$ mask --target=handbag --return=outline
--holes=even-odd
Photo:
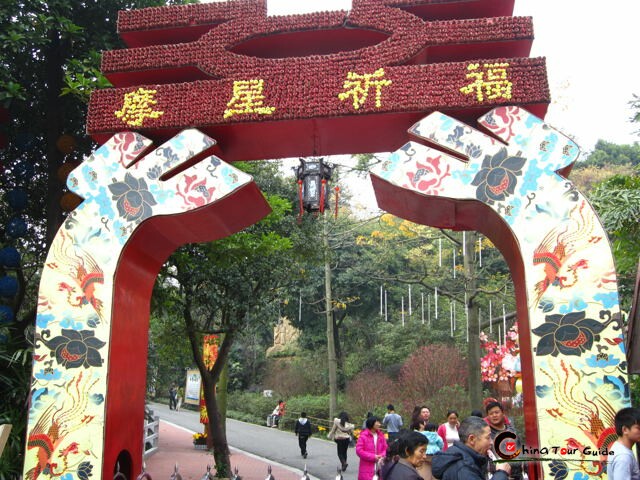
[[[328,431],[327,438],[330,440],[334,440],[335,438],[335,424],[329,432]]]

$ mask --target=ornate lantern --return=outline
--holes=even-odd
[[[296,175],[299,188],[300,214],[305,210],[308,212],[323,212],[329,205],[329,184],[334,166],[324,163],[323,158],[309,161],[300,158],[300,164],[296,169]]]

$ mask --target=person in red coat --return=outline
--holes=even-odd
[[[358,480],[372,480],[376,472],[378,462],[385,457],[387,449],[387,443],[383,433],[380,429],[382,424],[377,417],[373,416],[367,419],[365,425],[366,428],[361,432],[356,445],[356,453],[360,459],[358,474]]]

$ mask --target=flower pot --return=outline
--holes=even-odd
[[[205,444],[194,444],[194,448],[197,450],[207,450],[207,445]]]

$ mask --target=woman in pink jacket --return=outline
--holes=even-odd
[[[358,473],[358,480],[372,480],[375,474],[378,461],[385,457],[387,448],[387,444],[383,433],[380,429],[382,424],[377,417],[373,416],[367,419],[365,425],[366,428],[361,432],[356,445],[356,454],[360,457],[360,461]]]

